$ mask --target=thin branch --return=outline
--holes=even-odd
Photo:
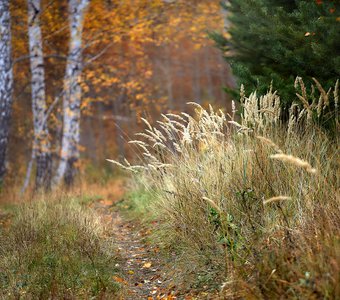
[[[93,56],[84,63],[84,67],[91,63],[95,60],[97,59],[107,52],[107,51],[113,43],[110,43],[104,47],[99,53]]]

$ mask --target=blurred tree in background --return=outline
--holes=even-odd
[[[36,174],[36,187],[49,186],[50,178],[54,179],[52,183],[60,181],[61,175],[56,176],[60,159],[70,155],[77,158],[72,165],[83,174],[89,170],[113,169],[106,163],[105,158],[114,156],[129,157],[136,155],[125,140],[143,127],[140,121],[142,116],[150,119],[169,109],[175,112],[188,110],[186,102],[195,100],[203,105],[211,104],[229,108],[229,98],[223,91],[222,86],[232,86],[233,80],[221,54],[207,35],[208,31],[217,30],[223,27],[223,18],[218,0],[178,0],[174,1],[152,0],[90,0],[87,12],[84,16],[81,38],[76,44],[80,47],[77,59],[70,59],[71,43],[81,34],[71,35],[69,0],[13,0],[0,2],[9,4],[5,14],[11,13],[11,27],[6,30],[12,37],[10,58],[13,66],[13,103],[7,108],[13,108],[9,128],[8,156],[2,159],[3,165],[2,170],[8,169],[4,185],[8,189],[11,185],[23,186],[22,191],[32,186],[33,178],[30,174]],[[80,65],[72,73],[77,79],[77,101],[71,110],[68,104],[73,97],[69,92],[68,67],[71,61]],[[72,150],[63,151],[63,140],[70,132],[66,125],[70,117],[76,117],[73,123],[75,129],[72,139],[76,141]],[[42,152],[49,157],[48,168],[38,162]]]
[[[224,53],[225,58],[232,68],[233,73],[237,78],[239,85],[243,84],[248,92],[257,89],[260,93],[264,93],[272,81],[275,89],[279,90],[285,105],[289,105],[296,92],[293,85],[296,76],[302,77],[308,86],[312,83],[312,77],[316,77],[326,89],[332,86],[339,77],[340,59],[338,52],[340,48],[340,32],[339,1],[289,0],[285,1],[269,0],[230,0],[222,3],[223,8],[227,11],[228,24],[231,24],[227,33],[223,34],[211,34]]]

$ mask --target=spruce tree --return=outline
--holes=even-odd
[[[332,87],[339,76],[340,64],[340,58],[338,54],[340,47],[340,32],[339,1],[304,0],[231,0],[226,4],[222,4],[228,12],[228,18],[231,25],[229,32],[230,36],[215,33],[211,35],[222,50],[227,61],[231,66],[234,74],[237,78],[239,84],[244,84],[247,91],[257,90],[262,93],[266,91],[271,82],[278,91],[287,105],[295,98],[294,81],[296,76],[301,76],[309,87],[312,82],[312,77],[316,77],[325,88]]]

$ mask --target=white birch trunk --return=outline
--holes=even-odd
[[[237,84],[235,79],[232,73],[231,68],[229,64],[226,64],[227,66],[227,74],[224,74],[223,68],[222,67],[220,75],[221,79],[221,82],[224,83],[226,82],[228,85],[228,87],[236,88]],[[231,25],[229,20],[229,16],[230,12],[224,7],[222,5],[221,11],[223,18],[223,35],[227,35]],[[225,63],[223,57],[224,56],[220,56],[219,58],[222,66],[225,65]],[[228,7],[229,3],[229,0],[225,0],[221,3]],[[224,79],[224,76],[226,76],[226,79]],[[226,96],[223,97],[226,98]]]
[[[9,124],[11,116],[12,100],[13,78],[11,50],[11,36],[10,15],[9,4],[10,0],[0,0],[0,184],[2,183],[6,168],[6,153],[8,142]]]
[[[36,159],[36,182],[35,184],[37,189],[43,187],[47,190],[50,188],[51,180],[51,172],[52,162],[48,128],[46,120],[45,122],[47,108],[45,90],[45,77],[43,55],[42,35],[40,26],[41,0],[28,0],[28,22],[29,44],[30,63],[31,73],[31,83],[32,105],[34,132],[35,137],[32,150]]]
[[[230,27],[230,22],[228,18],[228,14],[229,14],[227,10],[226,10],[224,6],[225,6],[228,6],[229,2],[229,0],[225,0],[221,2],[223,5],[225,5],[221,7],[221,11],[223,18],[223,32],[224,34],[227,33]]]
[[[68,56],[64,81],[63,114],[63,132],[60,159],[59,165],[55,179],[55,183],[59,184],[63,178],[66,185],[71,185],[77,172],[78,167],[79,155],[80,129],[81,84],[81,76],[83,64],[82,59],[82,35],[85,13],[89,3],[89,0],[69,0],[69,12],[70,34],[69,52]]]

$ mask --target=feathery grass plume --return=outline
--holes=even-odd
[[[141,170],[148,170],[145,166],[139,165],[134,165],[129,168],[133,171],[136,170],[136,171]]]
[[[293,165],[300,167],[306,170],[307,172],[315,174],[317,171],[316,169],[312,167],[309,163],[299,158],[294,156],[281,153],[280,153],[269,156],[271,159],[275,159],[292,164]]]
[[[245,126],[242,125],[235,121],[228,121],[228,123],[240,128],[244,128]]]
[[[308,118],[311,118],[312,113],[312,109],[310,104],[309,106],[308,100],[302,96],[300,94],[296,93],[296,96],[300,99],[303,104],[303,105],[308,112]]]
[[[275,277],[268,277],[275,265],[278,278],[286,278],[297,297],[309,299],[315,290],[295,284],[308,267],[320,278],[315,288],[333,296],[337,293],[330,287],[328,279],[323,280],[322,274],[329,273],[336,277],[334,269],[329,263],[329,258],[340,262],[340,253],[334,251],[334,236],[325,234],[315,239],[315,232],[334,232],[339,235],[338,209],[340,204],[336,195],[338,176],[336,159],[337,147],[319,128],[317,123],[307,126],[307,107],[293,103],[289,113],[288,135],[286,125],[280,122],[280,99],[275,92],[269,90],[266,96],[260,96],[254,93],[242,100],[240,121],[226,119],[224,113],[210,107],[206,109],[194,104],[197,109],[194,116],[184,113],[167,115],[162,121],[152,122],[167,140],[161,142],[151,134],[144,131],[143,145],[151,152],[142,154],[142,166],[124,166],[131,171],[141,171],[135,181],[142,181],[143,189],[147,191],[147,202],[138,196],[133,203],[162,224],[156,234],[166,250],[176,248],[180,253],[180,259],[187,269],[178,272],[181,277],[198,270],[207,271],[206,257],[209,257],[209,270],[217,270],[211,278],[220,278],[227,272],[235,275],[235,282],[259,292],[258,297],[276,298],[287,292],[288,285],[278,285]],[[317,171],[307,162],[315,160],[323,178],[301,173],[294,166],[312,173]],[[299,245],[294,253],[290,253],[291,248],[284,246],[288,233]],[[314,112],[317,108],[314,97],[308,96],[303,85],[300,95],[314,104],[308,106]],[[281,209],[269,203],[294,199]],[[306,161],[283,153],[299,153]],[[265,200],[262,195],[279,195],[283,193],[290,196],[277,196]],[[252,134],[237,135],[241,132],[252,130]],[[256,280],[250,282],[249,277],[261,279],[261,284]],[[159,136],[154,126],[149,130]],[[265,259],[258,260],[259,250]],[[285,163],[273,163],[272,159],[280,160]],[[297,264],[295,258],[302,258],[302,263]],[[236,130],[228,131],[230,126],[236,126]],[[300,255],[309,250],[310,256]],[[243,299],[250,295],[245,291]],[[269,204],[264,209],[262,204]],[[323,212],[316,215],[315,211]],[[255,298],[253,293],[249,298]],[[315,261],[320,262],[316,267]],[[293,260],[286,259],[293,256]]]
[[[152,136],[145,133],[137,133],[134,135],[144,137],[146,139],[154,143],[155,143],[159,142]]]
[[[190,105],[191,105],[200,109],[203,111],[205,111],[203,107],[199,104],[195,102],[188,102],[185,104]]]
[[[232,114],[231,119],[234,120],[237,110],[236,109],[236,105],[234,100],[231,101]]]
[[[134,144],[141,148],[144,151],[148,153],[150,153],[148,149],[147,150],[147,146],[149,146],[149,145],[142,141],[137,140],[133,140],[128,142],[130,144]]]
[[[265,205],[269,203],[283,200],[291,200],[292,198],[288,196],[274,196],[276,197],[272,197],[263,201],[264,206]]]
[[[294,85],[297,90],[298,84],[300,87],[302,95],[296,93],[296,95],[301,101],[305,109],[300,112],[297,122],[299,122],[299,120],[301,120],[304,115],[305,110],[307,111],[307,121],[309,125],[310,125],[312,121],[313,105],[315,105],[315,99],[314,99],[312,104],[309,104],[306,88],[304,83],[301,77],[296,77],[295,83]]]
[[[243,84],[241,84],[240,91],[240,102],[243,103],[244,103],[245,97],[245,89]]]
[[[154,137],[157,141],[162,142],[162,138],[156,133],[151,130],[146,129],[145,132],[149,134],[150,136]]]
[[[298,123],[304,118],[306,113],[306,109],[304,107],[299,113],[297,120],[297,124]],[[308,114],[307,119],[307,120],[311,120],[309,122],[310,125],[312,119],[311,116],[311,114]]]
[[[206,201],[214,208],[220,213],[222,213],[222,210],[221,209],[214,201],[207,197],[203,196],[202,199]]]
[[[185,116],[188,120],[188,121],[193,118],[188,114],[184,112],[181,112],[181,115]]]
[[[296,90],[297,89],[299,85],[302,93],[302,96],[301,96],[304,100],[305,101],[307,102],[307,106],[308,104],[308,99],[305,85],[302,78],[298,76],[297,76],[295,80],[294,86]]]
[[[182,140],[183,145],[185,143],[191,144],[192,142],[192,140],[189,129],[189,126],[188,126],[184,129],[183,133]]]
[[[160,115],[164,118],[166,122],[163,122],[163,125],[167,127],[176,133],[180,132],[179,131],[179,129],[178,129],[173,125],[171,121],[165,114],[162,114]]]
[[[154,128],[154,131],[157,136],[163,141],[166,142],[167,139],[166,138],[161,131],[156,128]]]
[[[261,136],[256,136],[257,139],[261,140],[261,141],[275,149],[278,153],[282,153],[282,151],[278,145],[273,142],[273,141],[268,138]]]
[[[163,149],[167,149],[166,145],[165,145],[162,143],[156,143],[152,145],[152,149],[153,148],[159,147]]]
[[[153,155],[149,153],[143,153],[143,156],[149,159],[154,163],[160,163],[158,159]]]
[[[287,130],[287,137],[291,136],[292,132],[294,131],[297,124],[296,115],[295,117],[294,111],[296,107],[298,110],[298,105],[295,103],[293,103],[289,109],[289,118]]]
[[[141,118],[141,119],[147,126],[150,130],[152,130],[152,126],[151,125],[145,118]]]
[[[185,122],[183,123],[187,123],[187,119],[186,121],[184,118],[177,114],[169,113],[167,114],[166,115],[166,116],[171,117],[172,117],[179,120],[180,121]]]
[[[324,108],[323,107],[324,111],[330,104],[330,100],[329,102],[331,91],[332,91],[332,87],[330,87],[329,90],[328,90],[326,95],[327,95]]]
[[[258,99],[256,92],[251,93],[249,97],[245,97],[242,103],[243,111],[241,115],[241,124],[246,127],[250,127],[256,131],[260,131],[265,132],[269,131],[271,127],[278,123],[279,123],[281,110],[280,107],[280,98],[277,93],[272,91],[272,88],[270,88],[266,95],[262,96]]]
[[[171,124],[172,123],[177,126],[181,129],[183,130],[187,127],[186,126],[179,122],[174,120],[171,120]]]
[[[174,146],[177,152],[182,153],[182,150],[179,144],[178,143],[174,143]]]
[[[130,170],[130,166],[126,166],[119,162],[115,160],[109,159],[107,159],[105,160],[116,165],[123,169],[128,170]]]
[[[323,98],[322,94],[320,94],[318,103],[317,108],[317,116],[320,118],[322,111],[323,105],[324,101],[323,103],[324,97]]]
[[[329,97],[331,90],[331,88],[326,92],[323,88],[321,84],[320,84],[318,80],[313,77],[313,81],[315,82],[318,89],[320,93],[320,95],[318,107],[318,115],[320,118],[321,112],[321,111],[326,109],[329,104]]]

